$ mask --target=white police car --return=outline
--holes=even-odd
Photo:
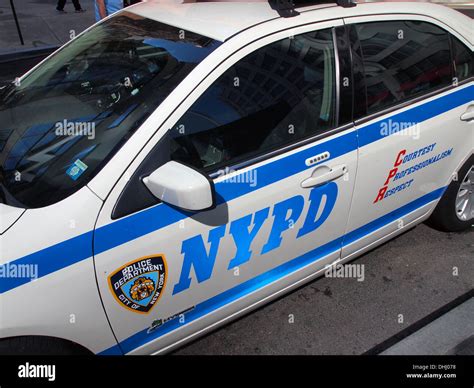
[[[0,129],[0,353],[68,353],[86,349],[98,354],[142,354],[166,352],[322,274],[326,266],[348,261],[428,218],[435,227],[452,232],[470,228],[474,217],[474,40],[472,19],[452,9],[427,3],[317,4],[294,8],[284,2],[163,4],[145,3],[133,6],[95,25],[34,68],[15,84],[1,91]]]

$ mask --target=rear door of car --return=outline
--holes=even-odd
[[[339,258],[354,186],[357,164],[357,135],[351,119],[352,105],[348,46],[342,43],[343,37],[332,27],[343,24],[340,19],[286,30],[258,39],[244,47],[215,69],[176,110],[164,124],[153,141],[140,153],[109,196],[99,216],[95,232],[94,247],[98,283],[105,309],[122,351],[126,353],[147,353],[165,350],[235,315],[246,311],[311,277]],[[206,174],[214,181],[218,206],[212,210],[190,213],[159,202],[144,188],[142,179],[171,159],[188,164]],[[137,280],[150,287],[150,297],[138,302],[130,292]],[[335,56],[335,46],[341,49],[341,57]]]
[[[460,118],[469,109],[473,109],[473,67],[472,44],[447,26],[431,18],[404,14],[355,17],[345,19],[351,37],[354,62],[361,70],[362,75],[355,85],[356,104],[355,116],[360,148],[357,180],[347,234],[344,241],[343,256],[348,257],[371,248],[371,244],[400,231],[412,223],[425,218],[434,207],[452,178],[454,173],[471,154],[474,142],[472,124]]]

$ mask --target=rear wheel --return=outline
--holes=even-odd
[[[434,211],[427,223],[435,228],[439,230],[451,232],[456,232],[468,229],[474,224],[474,156],[471,156],[458,172],[457,179],[453,179]]]

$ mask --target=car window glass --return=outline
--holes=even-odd
[[[178,121],[170,131],[171,141],[171,159],[183,162],[202,169],[210,170],[261,154],[306,137],[322,133],[335,126],[335,74],[333,40],[331,30],[329,29],[283,39],[255,51],[232,66],[217,80],[204,93]]]
[[[450,84],[452,80],[452,68],[448,33],[440,28],[429,23],[417,21],[389,21],[385,22],[373,22],[357,24],[356,28],[360,42],[366,79],[368,113],[375,112],[422,94]]]

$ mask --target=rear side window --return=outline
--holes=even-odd
[[[232,164],[262,154],[303,138],[321,133],[335,127],[335,77],[334,52],[331,29],[304,34],[278,41],[253,52],[228,69],[220,78],[215,81],[181,118],[170,131],[171,139],[171,158],[208,171]]]
[[[456,77],[458,81],[461,81],[468,78],[474,76],[474,53],[455,37],[451,35],[452,43],[452,48],[456,71]]]
[[[385,22],[372,22],[355,25],[359,38],[362,52],[367,89],[367,97],[368,113],[372,113],[444,86],[451,84],[453,78],[449,40],[449,36],[447,32],[429,23],[417,21],[389,21]]]

